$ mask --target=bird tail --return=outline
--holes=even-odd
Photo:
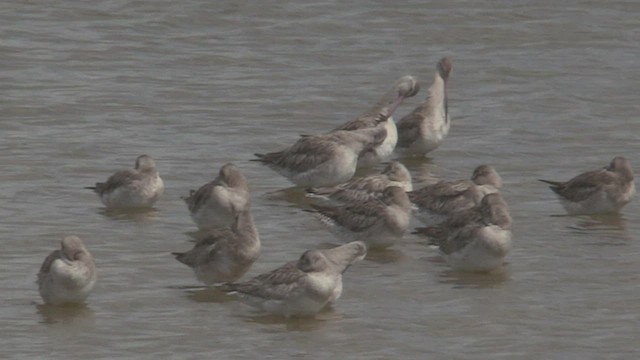
[[[264,159],[266,156],[266,154],[260,153],[254,153],[254,157],[255,155],[256,159],[250,159],[250,161],[259,161],[263,162],[265,161]]]
[[[237,291],[237,284],[231,283],[226,282],[226,283],[215,284],[216,289],[229,294],[236,293]]]
[[[170,253],[176,258],[176,260],[188,266],[190,266],[187,256],[187,253],[185,252],[174,252]]]
[[[413,234],[419,234],[428,237],[428,244],[437,246],[440,244],[440,240],[444,235],[443,231],[439,227],[435,226],[431,226],[427,227],[418,227],[414,229]]]
[[[537,179],[540,181],[551,185],[555,187],[559,186],[563,183],[562,182],[546,180],[542,179]]]
[[[419,234],[424,235],[428,237],[432,237],[433,236],[438,235],[439,232],[436,227],[432,226],[428,226],[430,227],[416,227],[412,232],[412,234]]]
[[[282,154],[282,152],[276,152],[272,153],[268,153],[264,154],[260,153],[255,153],[254,156],[256,156],[256,159],[250,159],[250,161],[256,161],[266,163],[272,163],[276,161]]]
[[[192,189],[191,189],[188,196],[181,196],[180,198],[185,201],[186,204],[189,204],[191,199],[195,193],[196,191]]]
[[[91,190],[98,194],[100,194],[105,187],[105,183],[97,183],[93,186],[85,187],[83,188]]]

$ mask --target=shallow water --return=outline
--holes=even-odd
[[[637,167],[640,139],[638,88],[640,81],[640,2],[552,1],[495,3],[487,1],[395,2],[327,2],[288,4],[270,1],[244,5],[236,2],[111,0],[94,2],[6,2],[0,4],[0,167],[0,235],[4,244],[0,259],[0,283],[4,300],[0,312],[0,358],[352,358],[573,358],[637,358],[640,282],[639,201],[630,203],[618,217],[569,217],[539,178],[562,179],[606,165],[616,154],[628,157]],[[391,250],[374,253],[345,273],[343,298],[316,318],[284,320],[256,312],[230,297],[199,286],[191,271],[168,253],[188,249],[194,225],[180,196],[212,179],[222,164],[231,161],[240,166],[250,182],[254,212],[264,251],[247,276],[257,275],[298,257],[305,249],[337,243],[331,234],[301,209],[306,200],[286,180],[262,165],[248,161],[254,152],[277,150],[295,141],[299,133],[322,133],[351,119],[377,100],[397,78],[410,73],[422,81],[423,91],[400,106],[397,116],[406,114],[423,99],[437,61],[447,55],[453,60],[449,104],[454,124],[447,142],[426,159],[402,159],[415,177],[464,178],[480,163],[494,164],[505,180],[504,194],[514,216],[514,247],[503,270],[490,275],[452,273],[423,239],[410,234]],[[55,308],[42,306],[34,281],[41,262],[66,234],[80,235],[97,259],[99,281],[85,307]],[[154,211],[136,214],[107,214],[94,194],[82,188],[106,179],[114,170],[129,167],[142,152],[155,157],[167,188]]]

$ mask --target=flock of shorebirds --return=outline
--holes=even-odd
[[[201,234],[190,251],[173,253],[177,260],[193,269],[198,280],[226,292],[237,294],[249,304],[271,313],[287,316],[311,316],[340,297],[342,290],[342,274],[349,266],[365,257],[368,249],[389,247],[397,243],[409,229],[411,216],[415,215],[426,226],[415,229],[415,233],[425,235],[452,268],[462,271],[485,272],[501,267],[512,243],[512,220],[506,203],[500,193],[502,180],[496,169],[488,165],[477,166],[469,180],[440,181],[414,190],[410,173],[402,163],[391,160],[381,173],[353,179],[357,168],[371,166],[388,160],[394,152],[407,156],[422,156],[435,149],[445,140],[450,128],[447,95],[447,84],[452,68],[451,60],[444,58],[437,63],[435,74],[424,102],[396,123],[391,116],[404,99],[418,94],[419,84],[412,76],[401,77],[374,106],[355,119],[325,134],[303,135],[291,146],[282,151],[256,155],[257,159],[306,191],[311,203],[309,211],[347,244],[329,249],[305,251],[298,260],[244,282],[237,282],[258,258],[261,250],[259,235],[250,211],[250,192],[245,178],[238,167],[230,163],[222,166],[217,177],[184,198],[191,216]],[[566,182],[547,181],[569,214],[591,214],[617,212],[630,201],[635,193],[632,170],[627,159],[616,156],[607,167],[581,174]],[[77,236],[63,238],[61,247],[46,258],[38,275],[39,290],[44,302],[50,304],[81,303],[87,298],[97,280],[94,259]],[[136,159],[135,168],[116,172],[105,182],[91,186],[108,209],[150,208],[164,192],[164,185],[151,156],[143,155]]]

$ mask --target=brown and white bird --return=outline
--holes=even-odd
[[[352,264],[363,259],[366,255],[367,249],[365,244],[361,242],[353,242],[330,249],[322,250],[306,250],[298,260],[288,263],[270,272],[258,276],[246,282],[238,283],[230,283],[219,286],[220,290],[238,295],[248,304],[270,313],[287,317],[296,316],[313,316],[328,304],[334,302],[341,296],[343,288],[342,275]]]
[[[455,215],[446,222],[436,226],[416,229],[418,233],[428,236],[431,244],[438,246],[441,254],[454,270],[477,272],[484,272],[493,270],[501,266],[512,245],[512,220],[506,203],[499,193],[493,193],[485,196],[477,208],[461,212]]]
[[[66,236],[61,243],[61,249],[53,251],[47,256],[42,265],[39,272],[37,281],[40,295],[45,303],[53,305],[70,304],[78,304],[83,303],[90,294],[94,287],[97,277],[96,266],[93,258],[84,245],[81,239],[76,236]]]
[[[391,186],[386,188],[381,197],[362,201],[354,200],[343,205],[334,207],[311,204],[312,210],[306,210],[312,213],[336,235],[340,238],[347,241],[360,240],[367,244],[371,248],[383,248],[391,246],[403,237],[409,227],[411,204],[404,190],[396,186]]]
[[[212,181],[200,187],[197,191],[191,189],[190,196],[183,198],[188,207],[191,217],[200,230],[208,230],[232,225],[239,213],[244,211],[248,211],[250,206],[250,194],[246,179],[239,169],[233,163],[227,163],[221,168],[217,177]]]
[[[447,83],[452,70],[452,64],[449,58],[445,57],[438,62],[435,75],[425,100],[409,114],[405,116],[397,122],[398,140],[396,148],[400,153],[407,155],[415,155],[422,156],[439,147],[447,136],[450,128],[450,119],[448,106]]]
[[[365,167],[372,166],[380,162],[388,160],[395,148],[398,140],[398,134],[395,122],[392,115],[397,108],[404,100],[417,94],[420,88],[416,79],[411,76],[404,76],[397,81],[384,95],[376,104],[353,120],[333,130],[356,130],[377,127],[383,128],[387,134],[383,142],[369,151],[360,154],[358,162],[358,167]]]
[[[160,177],[154,160],[149,155],[141,155],[136,159],[135,168],[118,171],[109,177],[107,181],[103,183],[96,183],[94,187],[86,187],[96,193],[107,208],[116,209],[150,208],[164,192],[164,185],[163,181]]]
[[[402,188],[406,191],[411,191],[413,188],[411,174],[403,164],[394,160],[389,163],[380,173],[359,178],[355,178],[345,183],[331,187],[311,188],[307,190],[307,196],[314,198],[319,198],[338,203],[344,203],[356,200],[359,201],[375,198],[379,198],[387,187],[392,186],[398,186]]]
[[[235,281],[244,275],[259,256],[261,249],[259,235],[250,212],[246,210],[238,213],[232,226],[228,228],[224,228],[209,230],[204,237],[198,240],[193,248],[186,252],[176,252],[172,253],[177,260],[193,269],[198,280],[208,285]]]
[[[495,168],[489,165],[480,165],[474,171],[470,180],[461,180],[449,181],[443,180],[408,193],[409,198],[416,207],[415,216],[422,222],[427,225],[433,225],[441,222],[447,219],[451,214],[477,206],[486,194],[497,192],[502,186],[502,180]]]
[[[601,169],[583,173],[565,182],[545,180],[540,181],[550,184],[551,190],[557,195],[566,211],[571,215],[586,214],[618,213],[626,204],[628,204],[636,193],[633,171],[629,162],[626,158],[618,156],[613,159],[608,166]]]

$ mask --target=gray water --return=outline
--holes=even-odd
[[[581,172],[605,166],[616,154],[628,157],[639,170],[640,2],[542,1],[327,2],[288,4],[279,2],[106,0],[98,2],[0,2],[0,254],[0,358],[131,359],[165,358],[440,359],[490,359],[539,358],[570,359],[628,359],[638,357],[640,280],[639,201],[631,202],[618,217],[568,217],[540,178],[567,179]],[[254,152],[275,151],[293,143],[300,133],[322,133],[348,121],[375,102],[397,78],[410,73],[422,81],[423,91],[397,109],[399,118],[423,100],[438,59],[449,55],[454,67],[449,86],[452,129],[444,145],[424,159],[402,160],[416,177],[466,178],[479,163],[493,164],[505,180],[504,193],[514,217],[514,247],[503,270],[490,275],[455,274],[419,236],[407,235],[397,247],[371,255],[345,273],[343,298],[316,318],[284,320],[255,311],[235,299],[200,287],[190,270],[168,254],[188,249],[194,226],[180,197],[213,178],[223,163],[236,162],[251,183],[253,210],[263,243],[263,254],[246,276],[254,276],[298,257],[305,250],[338,242],[303,210],[304,200],[283,177],[250,160]],[[34,280],[43,258],[68,234],[80,235],[96,258],[100,279],[84,308],[43,307]],[[136,156],[147,152],[156,159],[167,190],[152,212],[129,215],[107,214],[95,194],[82,188],[106,179],[113,171],[132,166]]]

